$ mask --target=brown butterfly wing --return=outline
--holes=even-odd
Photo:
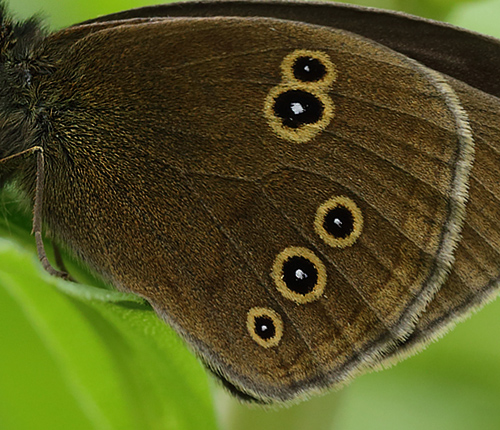
[[[412,330],[413,321],[444,280],[462,224],[465,191],[472,140],[452,89],[438,75],[391,51],[350,34],[307,25],[260,19],[174,19],[161,22],[108,28],[81,38],[58,34],[47,42],[46,55],[57,55],[57,69],[50,79],[38,81],[40,98],[48,112],[47,171],[44,216],[52,232],[118,288],[140,294],[181,333],[207,364],[238,392],[264,402],[291,399],[345,380],[360,366]],[[359,236],[343,247],[320,232],[322,223],[317,223],[320,208],[340,197],[350,211]],[[292,57],[311,56],[327,67],[323,82],[311,83],[292,77]],[[298,278],[316,272],[316,284],[310,293],[289,292],[283,267],[295,257],[312,264],[291,271]],[[280,102],[300,111],[316,105],[316,117],[296,127],[281,113]],[[300,99],[282,102],[281,96],[298,95]],[[70,41],[61,57],[64,36]],[[265,338],[270,325],[275,335]]]
[[[415,329],[405,342],[392,352],[391,356],[400,358],[417,351],[465,317],[471,312],[495,297],[498,289],[500,273],[500,238],[499,234],[500,202],[498,198],[500,191],[500,124],[498,117],[500,110],[500,100],[468,86],[461,82],[448,78],[468,116],[475,143],[475,155],[469,183],[469,195],[466,212],[466,219],[460,242],[455,253],[455,261],[449,277],[420,318]]]
[[[268,17],[284,19],[350,31],[402,53],[437,71],[447,74],[495,96],[500,96],[500,84],[497,77],[500,66],[500,42],[496,39],[444,23],[398,12],[330,2],[296,1],[291,2],[275,1],[210,0],[206,1],[174,2],[169,4],[138,8],[100,17],[86,22],[90,23],[137,18],[188,16],[194,17],[225,16]]]
[[[438,71],[443,72],[494,95],[499,96],[498,81],[494,77],[498,68],[500,45],[496,39],[442,23],[390,11],[376,10],[353,5],[303,2],[295,2],[291,5],[278,2],[244,2],[234,1],[218,2],[204,1],[185,4],[176,3],[136,9],[101,17],[91,22],[105,22],[116,19],[160,16],[271,16],[348,30],[374,40],[423,63]],[[491,227],[491,233],[480,235],[467,223],[463,232],[462,242],[457,250],[455,267],[446,283],[421,318],[415,330],[402,346],[398,347],[391,355],[404,356],[421,348],[451,326],[455,319],[462,318],[492,297],[497,288],[495,273],[499,265],[495,250],[496,242],[489,237],[496,231],[492,222],[479,222],[476,215],[483,210],[474,210],[469,205],[467,218],[476,216],[476,224]],[[498,137],[495,133],[496,116],[498,111],[497,99],[490,97],[487,103],[483,101],[484,95],[470,88],[462,90],[466,99],[480,99],[468,104],[460,100],[471,119],[470,123],[475,134],[479,133],[483,142],[498,143]],[[489,152],[490,157],[480,157],[488,152],[476,136],[478,147],[473,174],[482,169],[480,177],[490,177],[490,183],[494,183],[496,168],[494,150]],[[471,202],[476,207],[496,208],[493,189],[488,197],[477,190],[477,177],[471,180]]]
[[[98,18],[89,22],[106,22],[119,19],[171,16],[271,16],[348,30],[364,36],[420,61],[438,71],[443,72],[494,95],[500,94],[496,72],[498,68],[500,45],[496,39],[442,23],[394,12],[365,8],[354,5],[302,2],[290,4],[278,2],[204,1],[153,6],[126,11]],[[496,273],[498,269],[497,243],[494,238],[496,227],[493,222],[496,205],[494,185],[496,168],[494,149],[485,149],[485,145],[494,145],[499,140],[496,131],[498,101],[462,84],[460,102],[467,111],[477,144],[475,165],[470,186],[471,194],[466,225],[463,232],[461,243],[456,252],[456,262],[448,280],[424,313],[415,330],[405,342],[392,353],[401,357],[420,348],[451,326],[455,319],[460,319],[492,297],[497,288]],[[480,191],[479,178],[489,178],[489,189]],[[478,220],[478,214],[482,214],[486,207],[490,212],[490,219]],[[451,80],[450,85],[455,86],[461,83]]]

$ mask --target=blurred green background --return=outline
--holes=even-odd
[[[21,245],[0,241],[0,312],[0,430],[51,429],[185,429],[220,428],[229,430],[272,429],[393,430],[431,430],[500,429],[500,305],[499,301],[492,303],[421,353],[388,370],[361,376],[343,390],[283,410],[271,411],[241,406],[212,384],[210,392],[204,372],[176,338],[140,300],[79,285],[76,289],[48,277],[40,271],[33,253],[33,241],[29,234],[29,214],[18,210],[15,194],[3,191],[0,207],[0,236],[11,238]],[[500,37],[500,1],[410,0],[367,0],[357,3],[371,6],[397,9],[449,22]],[[20,19],[40,11],[48,18],[51,28],[56,29],[99,15],[155,3],[150,1],[118,0],[14,0],[10,6]],[[91,277],[83,277],[87,283],[94,283]]]

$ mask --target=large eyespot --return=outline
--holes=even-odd
[[[311,302],[318,299],[323,293],[326,283],[326,271],[325,267],[319,258],[312,252],[306,248],[298,247],[289,247],[280,253],[275,260],[272,271],[272,276],[279,292],[286,298],[300,304]]]
[[[308,92],[296,89],[283,92],[275,98],[273,107],[275,115],[281,118],[283,126],[295,129],[306,124],[313,124],[318,122],[321,118],[323,114],[324,108],[323,104],[319,98]]]
[[[349,198],[344,196],[339,196],[328,200],[319,207],[317,211],[314,223],[315,229],[319,236],[330,246],[342,248],[352,245],[357,240],[361,233],[363,224],[363,219],[361,211],[357,205]]]
[[[264,112],[272,129],[281,137],[292,141],[302,143],[310,140],[327,126],[333,117],[333,104],[330,98],[323,92],[310,90],[299,85],[280,85],[272,89],[265,101]]]
[[[281,317],[274,311],[267,308],[256,307],[250,309],[247,316],[247,328],[253,340],[263,347],[266,348],[272,347],[277,345],[281,339],[283,334],[283,323]]]
[[[335,68],[328,55],[325,52],[300,49],[294,51],[285,57],[282,63],[282,68],[284,81],[292,82],[293,81],[320,86],[328,86],[337,78]]]

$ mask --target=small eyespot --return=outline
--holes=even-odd
[[[272,271],[272,276],[278,290],[284,297],[297,303],[303,304],[317,300],[323,293],[326,283],[326,271],[325,267],[319,258],[312,252],[306,248],[296,247],[289,247],[280,253],[275,260]]]
[[[333,117],[333,104],[330,98],[323,92],[310,90],[300,85],[280,85],[272,89],[266,99],[264,109],[264,113],[268,120],[270,127],[281,137],[296,142],[306,142],[310,140],[327,126]]]
[[[295,81],[316,86],[329,86],[336,78],[335,68],[329,57],[326,53],[320,51],[316,51],[299,49],[286,56],[283,61],[282,66],[284,81],[292,82]]]
[[[326,74],[326,67],[318,59],[308,56],[301,56],[303,57],[296,58],[294,63],[292,69],[293,74],[296,79],[303,82],[314,82],[323,79]]]
[[[283,334],[283,323],[281,317],[272,309],[257,307],[250,309],[247,316],[247,329],[253,340],[263,347],[266,348],[272,347],[277,345],[281,339]]]
[[[314,223],[315,229],[319,236],[330,246],[342,248],[350,246],[356,242],[361,233],[363,225],[363,217],[360,209],[350,198],[343,196],[339,196],[328,200],[319,207],[317,211]]]

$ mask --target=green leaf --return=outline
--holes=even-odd
[[[131,295],[63,281],[46,275],[34,255],[10,240],[0,239],[0,426],[1,430],[48,429],[188,429],[215,429],[216,425],[205,371],[177,336],[152,310],[143,300]],[[0,232],[6,229],[4,218]]]

